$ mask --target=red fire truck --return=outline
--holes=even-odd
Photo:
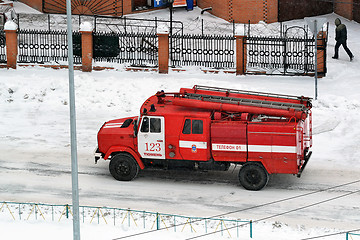
[[[129,181],[136,177],[140,169],[155,167],[170,169],[179,167],[203,170],[218,170],[227,171],[231,163],[241,165],[239,173],[239,181],[246,190],[259,190],[266,186],[270,174],[293,174],[300,177],[311,155],[312,137],[311,98],[239,90],[195,85],[193,88],[182,88],[179,92],[171,93],[159,92],[147,99],[142,105],[139,116],[125,118],[113,120],[104,123],[98,133],[98,146],[95,152],[95,163],[100,159],[110,159],[109,171],[116,180]]]

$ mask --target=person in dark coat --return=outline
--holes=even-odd
[[[335,30],[336,34],[335,38],[336,42],[335,49],[335,55],[331,58],[336,59],[338,59],[339,55],[338,53],[339,51],[339,47],[342,45],[345,51],[346,51],[350,58],[350,61],[352,61],[354,57],[350,50],[347,46],[347,30],[345,25],[341,23],[341,21],[338,17],[335,21],[336,28]]]

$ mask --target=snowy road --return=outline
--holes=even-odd
[[[289,198],[353,181],[360,177],[360,172],[319,168],[314,168],[310,163],[303,176],[299,179],[293,176],[283,175],[272,176],[268,185],[263,191],[253,192],[245,190],[239,185],[237,178],[238,168],[233,171],[233,167],[227,172],[198,172],[149,170],[141,171],[137,179],[131,182],[119,182],[112,178],[108,171],[108,163],[100,162],[95,166],[92,155],[79,155],[79,171],[80,205],[86,205],[120,207],[128,207],[132,209],[158,211],[169,213],[202,216],[211,216],[240,210],[228,217],[257,220],[358,190],[360,186],[360,182],[349,185],[267,206],[245,211],[241,210],[265,203]],[[57,152],[17,152],[16,150],[6,151],[2,150],[3,154],[0,159],[0,174],[2,180],[0,184],[1,198],[10,201],[33,201],[58,204],[71,203],[71,176],[69,164],[60,164]],[[294,225],[298,224],[310,227],[323,226],[348,229],[354,228],[360,224],[359,214],[360,208],[360,193],[269,220],[272,221],[281,221]]]

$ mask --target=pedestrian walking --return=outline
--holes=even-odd
[[[351,62],[353,60],[354,56],[350,50],[347,46],[347,30],[345,25],[341,23],[341,21],[338,17],[335,21],[336,28],[335,31],[336,35],[335,36],[336,43],[335,48],[335,53],[333,57],[331,58],[336,59],[338,59],[339,55],[339,47],[342,45],[344,49],[349,56]]]

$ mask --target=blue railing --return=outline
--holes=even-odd
[[[117,208],[86,206],[80,206],[80,218],[83,223],[98,224],[113,224],[113,226],[126,224],[130,227],[133,226],[147,230],[145,231],[156,230],[165,230],[177,232],[190,232],[199,234],[210,233],[212,232],[229,238],[243,236],[247,231],[251,239],[253,235],[252,221],[248,220],[243,220],[219,218],[204,218],[145,211]],[[67,204],[63,205],[58,205],[38,203],[3,202],[0,202],[0,214],[5,214],[14,220],[31,220],[59,222],[63,220],[72,218],[72,206]]]
[[[351,240],[349,239],[353,240],[352,236],[360,236],[360,234],[350,233],[352,232],[347,232],[346,235],[346,240]],[[355,239],[360,239],[360,237],[358,238]]]

